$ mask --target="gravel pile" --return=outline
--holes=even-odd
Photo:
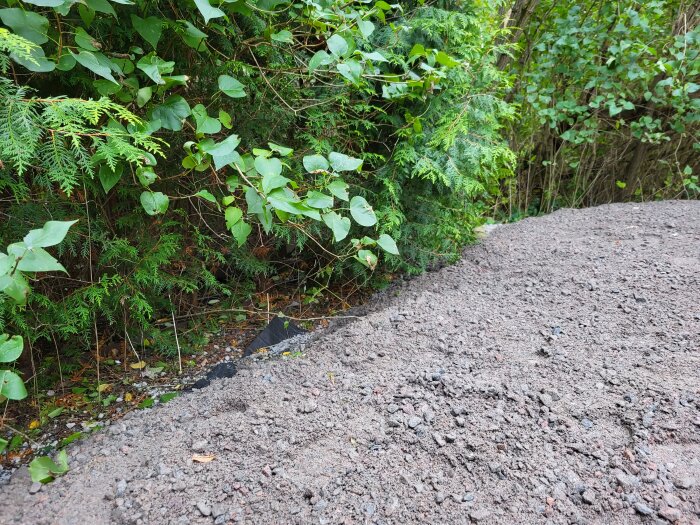
[[[578,211],[566,210],[495,229],[481,245],[468,248],[461,263],[396,286],[376,298],[355,321],[334,324],[298,347],[303,357],[241,360],[237,375],[146,412],[132,413],[97,436],[69,448],[71,472],[49,486],[35,487],[21,470],[0,491],[0,524],[261,524],[442,523],[555,524],[700,523],[700,202],[665,202],[640,205],[613,205]]]

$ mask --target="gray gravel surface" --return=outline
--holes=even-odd
[[[481,523],[700,524],[700,202],[663,202],[640,205],[612,205],[577,211],[567,210],[497,228],[482,244],[467,249],[461,263],[398,285],[375,298],[355,321],[333,324],[301,347],[304,358],[241,361],[238,374],[152,410],[131,414],[95,437],[69,448],[71,473],[36,492],[25,470],[0,489],[0,524],[220,524]],[[193,454],[214,454],[210,463],[193,463]]]

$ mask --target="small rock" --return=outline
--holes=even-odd
[[[394,404],[390,404],[389,406],[388,404],[387,411],[391,414],[393,414],[399,410],[400,408],[398,405]]]
[[[466,422],[465,418],[461,417],[457,417],[455,420],[455,424],[456,423],[458,427],[464,427],[466,423]]]
[[[445,439],[447,443],[453,443],[455,442],[457,438],[456,434],[452,433],[449,433],[445,435]]]
[[[314,412],[318,409],[318,405],[314,401],[310,401],[306,403],[305,403],[301,409],[301,412],[305,414],[309,414]]]
[[[435,502],[439,504],[441,504],[445,501],[446,497],[445,493],[441,491],[440,491],[436,494],[435,498]]]
[[[470,519],[475,522],[483,522],[487,520],[490,516],[490,512],[484,508],[479,510],[475,510],[469,513]]]
[[[433,434],[433,438],[439,447],[441,447],[445,446],[446,442],[442,435],[436,432]]]
[[[122,479],[117,482],[116,489],[116,497],[120,497],[124,495],[126,491],[127,487],[127,484],[126,480]]]
[[[553,401],[552,397],[550,395],[546,394],[540,394],[538,397],[540,402],[545,406],[549,407],[552,405]]]
[[[593,422],[590,420],[586,418],[585,418],[581,420],[581,422],[582,426],[586,429],[591,429],[593,426]]]
[[[210,506],[204,502],[201,501],[196,504],[197,508],[202,515],[206,517],[211,515],[212,511]]]
[[[422,420],[418,417],[417,416],[413,416],[408,420],[408,424],[407,422],[409,428],[414,429],[420,424]]]
[[[207,445],[207,441],[205,440],[201,440],[194,442],[192,445],[192,450],[196,452],[202,452],[206,449]]]
[[[680,489],[689,489],[696,485],[696,480],[689,476],[684,476],[673,479],[674,486]]]
[[[648,506],[641,502],[636,502],[634,506],[636,512],[642,515],[647,516],[652,515],[654,511]]]
[[[595,503],[596,499],[596,494],[594,491],[590,490],[585,490],[582,494],[582,500],[586,503],[591,505]]]
[[[32,483],[29,489],[29,493],[31,494],[35,494],[42,490],[42,484],[38,482],[33,482],[35,483]]]
[[[659,515],[665,519],[670,522],[674,522],[681,519],[682,513],[677,509],[672,508],[667,506],[663,506],[659,511]]]

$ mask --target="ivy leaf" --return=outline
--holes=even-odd
[[[108,59],[99,53],[94,53],[86,50],[82,50],[77,54],[71,52],[71,53],[77,62],[97,75],[117,84],[119,84],[112,75],[111,68],[105,64],[110,62]]]
[[[354,196],[350,202],[350,212],[353,218],[359,225],[369,227],[375,225],[377,221],[374,210],[364,198],[360,196]]]
[[[147,214],[152,216],[165,213],[167,211],[169,204],[169,198],[161,192],[157,192],[143,191],[140,197],[140,201]]]
[[[226,223],[226,227],[231,230],[233,226],[241,220],[243,216],[243,212],[240,208],[231,206],[226,208],[224,215]]]
[[[336,179],[327,186],[330,193],[339,199],[347,202],[349,200],[348,187],[347,183],[340,179]]]
[[[19,358],[23,350],[23,339],[20,335],[15,335],[11,337],[7,334],[0,334],[0,362],[5,363],[13,362]]]
[[[237,242],[239,248],[243,245],[252,231],[251,225],[242,220],[240,220],[231,227],[230,230],[234,238]]]
[[[315,173],[319,171],[328,171],[330,166],[326,158],[320,155],[312,155],[308,156],[303,156],[303,165],[307,172],[311,173]]]
[[[350,218],[344,217],[333,211],[322,215],[323,222],[330,228],[333,233],[335,243],[343,240],[348,235],[351,225]]]
[[[358,23],[358,28],[363,37],[366,39],[373,33],[375,29],[375,25],[371,21],[359,20]]]
[[[353,171],[358,169],[362,166],[363,160],[351,157],[338,152],[331,152],[329,155],[329,160],[333,170],[337,172],[344,171]]]
[[[27,397],[27,393],[23,380],[15,373],[8,370],[0,370],[0,396],[3,396],[8,399],[13,400],[20,400]]]
[[[229,164],[233,163],[242,164],[242,160],[239,153],[235,149],[240,143],[240,138],[235,134],[228,137],[219,143],[214,143],[210,138],[200,144],[200,150],[211,155],[214,161],[216,171]]]
[[[334,55],[339,58],[344,56],[348,53],[349,49],[348,43],[343,37],[338,34],[333,34],[327,41],[327,45],[330,52]]]
[[[283,30],[281,31],[270,35],[271,40],[284,43],[293,43],[293,36],[291,32],[287,30]]]
[[[205,20],[205,24],[208,24],[209,20],[225,16],[225,13],[221,10],[210,5],[209,0],[194,0],[195,4]]]
[[[173,72],[175,64],[175,61],[165,61],[152,52],[139,60],[136,67],[142,71],[157,84],[164,85],[165,81],[163,80],[162,75],[166,75]]]
[[[232,98],[241,98],[246,97],[243,84],[234,78],[228,75],[220,75],[218,78],[218,84],[219,90],[227,95]]]
[[[361,263],[365,266],[369,268],[370,270],[374,270],[377,264],[378,260],[377,256],[369,250],[359,250],[355,258]]]
[[[159,119],[162,127],[174,131],[180,131],[183,126],[183,121],[191,114],[191,110],[186,100],[179,95],[172,95],[165,100],[163,104],[158,105],[152,112],[151,119]]]
[[[354,59],[349,59],[344,62],[339,64],[336,66],[339,73],[344,77],[350,81],[355,85],[359,84],[363,70],[362,64],[358,61]]]
[[[386,234],[381,234],[377,240],[377,244],[386,252],[394,255],[399,255],[399,251],[395,241],[392,237]]]
[[[155,49],[161,37],[163,28],[163,23],[161,19],[154,16],[151,16],[144,19],[134,14],[131,14],[132,25],[139,35]]]
[[[121,163],[116,166],[116,170],[113,171],[107,164],[103,164],[100,168],[98,174],[100,181],[105,193],[107,193],[118,183],[122,176],[123,172],[123,166]]]
[[[197,104],[192,110],[192,115],[196,122],[196,132],[203,134],[215,134],[221,132],[221,121],[209,116],[205,107],[201,104]]]
[[[41,229],[32,230],[24,237],[23,241],[28,250],[36,247],[48,247],[56,245],[63,241],[70,227],[78,221],[75,220],[71,221],[47,221]]]
[[[388,62],[387,58],[383,55],[380,53],[376,51],[372,52],[360,52],[361,56],[366,60],[369,60],[375,62]]]
[[[6,8],[0,10],[0,20],[7,26],[12,29],[14,33],[38,45],[48,42],[47,32],[49,25],[48,19],[32,11],[28,11],[18,8]]]
[[[317,191],[309,191],[305,200],[304,201],[307,205],[313,208],[322,209],[332,208],[334,202],[333,197],[324,194]]]
[[[308,65],[310,73],[311,72],[324,65],[330,65],[336,60],[324,50],[320,50],[315,53],[310,60]]]

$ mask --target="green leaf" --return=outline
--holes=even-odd
[[[0,362],[6,363],[13,362],[19,358],[23,350],[23,339],[20,335],[15,335],[11,337],[7,334],[0,334]]]
[[[293,35],[290,31],[286,30],[281,31],[270,35],[271,40],[284,43],[293,43]]]
[[[167,211],[169,204],[169,198],[161,192],[145,191],[141,193],[140,201],[147,214],[152,216],[165,213]]]
[[[64,267],[52,256],[42,248],[35,247],[25,251],[21,259],[15,254],[19,260],[16,268],[21,271],[32,272],[62,271],[67,273]],[[11,247],[16,245],[12,245],[8,248],[8,252]],[[17,243],[23,246],[25,243]],[[21,247],[18,251],[24,250]]]
[[[375,29],[375,25],[370,21],[362,20],[358,20],[358,28],[363,37],[367,38],[373,33]]]
[[[273,190],[286,186],[291,180],[281,175],[282,169],[282,164],[280,160],[276,158],[272,158],[256,157],[254,164],[256,170],[263,176],[262,183],[262,187],[263,193],[268,194]]]
[[[65,473],[68,471],[67,454],[65,450],[61,450],[57,457],[57,463],[50,458],[46,456],[36,458],[30,462],[29,469],[32,481],[42,483],[47,483],[51,481],[56,477]]]
[[[225,16],[225,13],[221,10],[210,5],[209,0],[194,0],[194,2],[200,12],[204,18],[206,24],[208,24],[209,20]]]
[[[362,166],[363,160],[355,158],[336,152],[330,152],[329,157],[330,163],[334,171],[338,172],[343,171],[353,171],[358,169]]]
[[[287,187],[283,189],[278,189],[271,192],[267,197],[268,202],[277,210],[280,210],[294,215],[298,215],[301,213],[299,200],[294,195]]]
[[[374,210],[364,198],[360,196],[354,196],[350,202],[350,212],[353,218],[359,225],[369,227],[375,225],[377,221]]]
[[[337,179],[329,184],[327,188],[330,193],[339,199],[346,202],[349,200],[348,187],[347,183],[340,179]]]
[[[203,42],[209,36],[200,30],[188,21],[178,21],[184,26],[184,30],[180,33],[183,40],[188,46],[198,51],[202,51],[204,49]]]
[[[24,3],[37,6],[44,7],[56,7],[60,6],[65,3],[65,0],[24,0]]]
[[[256,214],[263,228],[266,233],[270,233],[272,226],[272,215],[268,207],[264,207],[261,212]]]
[[[139,181],[144,187],[148,187],[152,184],[157,180],[157,176],[153,168],[148,166],[137,168],[136,174]]]
[[[218,78],[218,84],[219,90],[227,95],[232,98],[242,98],[246,96],[246,94],[244,90],[245,86],[240,82],[234,78],[228,75],[220,75]]]
[[[237,135],[232,135],[218,143],[214,143],[210,138],[200,144],[200,150],[211,155],[214,161],[216,171],[231,163],[242,164],[242,160],[239,153],[235,150],[241,141]]]
[[[377,244],[386,252],[394,255],[399,255],[399,251],[395,241],[392,237],[386,234],[381,234],[377,240]]]
[[[248,212],[254,214],[263,213],[263,200],[254,188],[249,186],[246,190],[245,195],[246,202],[248,207]]]
[[[225,209],[225,214],[226,228],[230,229],[238,222],[242,219],[243,215],[243,211],[237,207],[229,207]]]
[[[13,400],[20,400],[27,397],[27,392],[23,381],[17,374],[9,370],[0,370],[0,396],[3,396],[8,399]]]
[[[355,85],[359,84],[363,70],[362,64],[358,61],[354,59],[349,59],[344,62],[339,64],[336,66],[339,73]]]
[[[139,108],[142,108],[152,97],[153,90],[151,86],[145,86],[147,87],[140,88],[137,92],[137,96],[136,101]]]
[[[293,153],[293,149],[270,142],[268,142],[268,145],[271,150],[278,153],[280,156],[285,157],[289,156]]]
[[[317,191],[309,191],[305,200],[304,201],[307,205],[313,208],[322,209],[332,208],[334,202],[333,197],[324,194]]]
[[[230,129],[232,128],[232,118],[230,114],[225,111],[220,109],[219,111],[219,115],[218,119],[225,128]]]
[[[372,270],[374,270],[377,264],[378,260],[377,256],[373,252],[369,250],[359,250],[355,258],[361,263],[365,266]]]
[[[335,243],[343,240],[348,235],[351,225],[350,218],[344,217],[333,211],[322,215],[323,222],[330,228],[333,233]]]
[[[312,72],[320,67],[324,65],[329,65],[334,63],[335,59],[324,50],[320,50],[315,53],[310,60],[308,65],[310,73]]]
[[[75,41],[78,46],[89,51],[97,51],[100,49],[94,45],[95,39],[85,31],[82,27],[77,27],[75,35]]]
[[[0,291],[3,292],[15,301],[19,305],[25,305],[30,289],[26,280],[20,272],[16,272],[12,275],[0,275]]]
[[[241,220],[232,225],[230,230],[234,238],[237,242],[239,247],[243,245],[252,231],[251,225],[242,220]]]
[[[205,107],[201,104],[197,104],[192,110],[192,115],[196,122],[196,132],[203,134],[215,134],[221,132],[221,123],[216,119],[209,116]]]
[[[161,85],[165,85],[165,80],[163,80],[162,75],[166,75],[173,72],[175,64],[175,61],[165,61],[153,53],[152,53],[143,57],[137,62],[137,68],[144,72],[147,76],[157,84]]]
[[[75,220],[71,221],[47,221],[41,229],[32,230],[25,236],[23,240],[28,249],[35,247],[49,247],[59,244],[65,237],[70,227],[78,221]]]
[[[333,34],[327,41],[327,45],[330,52],[334,55],[339,58],[344,56],[348,53],[349,49],[348,43],[343,37],[338,34]]]
[[[309,156],[303,156],[303,162],[304,168],[310,173],[314,173],[320,171],[328,171],[330,166],[326,158],[320,155],[311,155]]]
[[[139,17],[135,14],[131,14],[132,25],[139,35],[155,49],[162,35],[163,23],[161,19],[153,16],[148,17],[144,19]]]
[[[177,392],[169,392],[171,393],[166,393],[161,395],[159,398],[160,403],[166,403],[175,398],[179,395]]]
[[[12,29],[14,33],[38,45],[48,42],[47,32],[49,25],[48,19],[32,11],[28,11],[18,8],[6,8],[0,10],[0,20],[7,26]]]
[[[87,6],[94,11],[100,12],[112,15],[116,18],[116,13],[113,8],[107,0],[84,0]],[[65,3],[69,5],[73,2],[65,2]],[[118,3],[123,3],[116,0],[112,0]]]
[[[9,443],[8,441],[2,438],[0,438],[0,454],[2,454],[6,449]]]
[[[10,54],[11,59],[24,67],[29,71],[42,73],[46,72],[50,72],[56,69],[56,64],[50,60],[46,59],[44,51],[41,47],[33,47],[29,53],[29,56],[20,56],[15,53]]]
[[[77,62],[97,75],[117,84],[119,84],[112,75],[111,68],[106,64],[110,62],[103,54],[82,50],[77,54],[71,52],[71,53]]]
[[[217,204],[217,201],[215,197],[207,190],[200,190],[194,195],[196,196],[204,199],[212,203]]]
[[[151,119],[159,119],[162,127],[174,131],[178,131],[182,130],[183,122],[191,113],[190,107],[185,99],[178,95],[172,95],[165,100],[163,104],[158,105],[153,111],[151,115]]]
[[[118,183],[122,176],[123,172],[123,166],[120,162],[116,167],[116,169],[114,172],[107,164],[103,164],[100,168],[98,174],[100,181],[105,193],[107,193]]]
[[[374,51],[375,52],[360,52],[361,55],[364,59],[369,60],[375,62],[388,62],[387,58],[385,56],[378,52]]]

